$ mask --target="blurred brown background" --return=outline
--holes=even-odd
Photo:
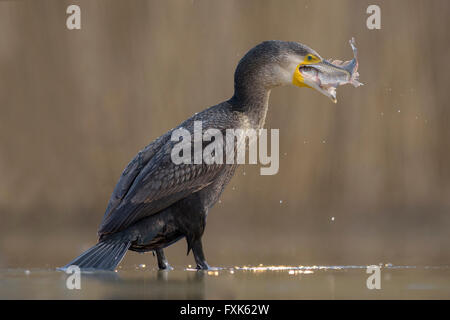
[[[234,68],[242,55],[259,42],[269,39],[294,40],[307,44],[325,57],[349,59],[353,56],[347,41],[355,35],[360,57],[360,80],[366,85],[357,89],[347,86],[339,88],[337,106],[315,91],[290,87],[276,89],[272,92],[266,128],[280,128],[280,172],[274,176],[259,176],[259,166],[242,166],[209,216],[205,237],[206,254],[211,265],[222,266],[260,264],[312,265],[323,264],[368,264],[379,263],[436,265],[450,263],[450,132],[449,83],[450,30],[449,1],[153,1],[47,1],[0,1],[0,267],[51,267],[63,265],[96,241],[96,231],[113,188],[125,165],[144,146],[194,113],[232,96]],[[192,264],[194,258],[185,256],[186,242],[180,241],[165,252],[174,266]],[[66,8],[70,3],[81,6],[82,29],[70,31],[66,27]],[[370,3],[381,6],[381,30],[368,30],[366,8]],[[129,253],[122,264],[146,263],[153,266],[156,261],[152,256]]]

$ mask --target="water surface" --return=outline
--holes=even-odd
[[[7,299],[450,299],[450,268],[445,266],[434,267],[398,266],[385,265],[380,269],[381,289],[369,290],[366,285],[367,279],[371,274],[366,274],[366,266],[238,266],[223,268],[211,271],[197,271],[191,268],[176,267],[171,271],[161,271],[142,265],[130,268],[120,268],[114,272],[81,273],[81,290],[68,290],[66,284],[68,275],[61,271],[38,269],[8,269],[0,270],[0,299]]]

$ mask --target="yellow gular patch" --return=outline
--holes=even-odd
[[[302,87],[307,87],[311,88],[311,87],[304,83],[304,79],[302,75],[299,70],[300,66],[305,65],[314,64],[320,62],[321,60],[315,56],[311,54],[308,54],[304,59],[296,68],[294,72],[293,77],[292,83],[297,86]]]

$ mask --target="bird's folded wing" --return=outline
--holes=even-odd
[[[171,158],[171,151],[175,142],[170,141],[169,133],[156,140],[136,156],[125,169],[112,195],[98,232],[101,235],[120,231],[137,221],[153,214],[163,209],[210,184],[223,167],[223,164],[174,164]]]

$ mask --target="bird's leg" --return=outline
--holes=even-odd
[[[202,270],[206,270],[210,269],[210,267],[206,261],[203,250],[202,245],[201,239],[196,239],[192,244],[192,251],[197,265],[197,269]]]
[[[169,264],[165,256],[163,249],[156,249],[155,251],[157,256],[158,266],[160,270],[171,270],[173,269]]]

